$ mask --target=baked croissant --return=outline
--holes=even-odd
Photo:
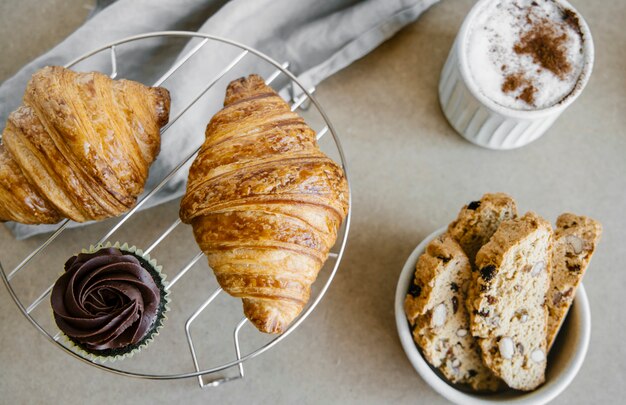
[[[170,98],[165,88],[150,88],[136,82],[125,80],[115,81],[100,73],[78,73],[55,65],[41,69],[34,74],[27,86],[22,105],[9,115],[0,146],[0,221],[10,220],[28,224],[57,223],[64,217],[79,222],[102,219],[122,214],[132,207],[143,190],[150,166],[160,150],[160,128],[168,122]]]
[[[302,310],[309,299],[310,289],[336,240],[338,228],[347,215],[349,194],[348,185],[342,169],[318,149],[315,132],[256,74],[231,82],[227,90],[223,109],[212,118],[206,130],[206,139],[190,169],[186,194],[181,203],[180,214],[182,221],[192,225],[196,241],[207,257],[221,287],[231,295],[243,299],[244,314],[261,332],[281,334]]]

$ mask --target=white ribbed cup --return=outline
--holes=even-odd
[[[584,65],[575,88],[571,93],[558,103],[546,108],[534,110],[518,110],[502,106],[484,95],[479,89],[470,72],[466,49],[468,39],[474,18],[486,8],[493,0],[479,0],[466,17],[458,33],[442,72],[439,84],[439,100],[444,114],[451,125],[457,132],[472,143],[488,148],[503,150],[521,147],[539,138],[553,123],[558,117],[581,93],[590,77],[594,59],[594,48],[591,33],[584,19],[566,0],[554,0],[559,4],[576,12],[579,19],[583,41]]]

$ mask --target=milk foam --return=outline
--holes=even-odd
[[[467,58],[471,74],[479,89],[484,95],[502,106],[520,110],[530,110],[546,108],[558,103],[573,91],[584,66],[583,41],[579,30],[564,18],[563,8],[551,0],[497,0],[486,6],[475,18],[472,24],[466,45]],[[567,62],[571,67],[568,72],[557,75],[536,62],[531,55],[518,53],[514,50],[524,36],[541,24],[549,24],[558,36],[565,34],[566,38],[561,44]],[[503,88],[507,80],[511,81],[513,75],[524,83],[513,90],[509,87],[507,92]],[[532,86],[532,103],[526,102],[523,93],[524,89],[531,90],[528,86]]]

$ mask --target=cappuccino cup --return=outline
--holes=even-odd
[[[563,111],[580,95],[590,77],[594,59],[593,41],[588,27],[582,16],[565,0],[479,0],[466,17],[458,33],[442,72],[439,84],[439,100],[444,114],[451,125],[457,132],[472,143],[491,149],[514,149],[532,142],[545,133]]]

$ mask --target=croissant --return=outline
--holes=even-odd
[[[160,150],[160,128],[168,122],[170,99],[168,91],[163,88],[150,88],[136,82],[125,80],[115,81],[100,73],[78,73],[61,67],[56,66],[42,68],[33,75],[27,86],[22,105],[9,115],[0,146],[0,222],[9,220],[29,224],[56,223],[65,217],[78,222],[102,219],[122,214],[132,207],[143,190],[150,166]]]
[[[186,193],[181,202],[180,216],[183,222],[192,225],[196,241],[207,257],[221,287],[232,296],[242,298],[245,316],[261,331],[267,333],[282,333],[302,310],[308,301],[311,287],[336,240],[338,228],[347,215],[349,194],[348,185],[342,169],[319,150],[314,132],[257,74],[231,82],[228,86],[223,109],[212,118],[206,129],[206,139],[190,169]]]

